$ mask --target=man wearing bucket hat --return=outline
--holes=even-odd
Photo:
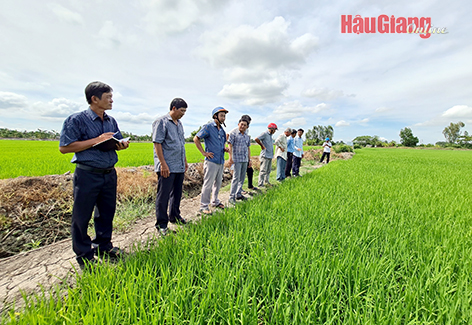
[[[227,126],[224,124],[228,111],[222,107],[216,107],[212,112],[212,117],[213,121],[204,125],[194,138],[194,142],[199,150],[205,158],[204,165],[204,181],[202,189],[201,199],[200,212],[204,214],[211,214],[210,203],[213,207],[224,208],[224,204],[218,199],[218,194],[222,184],[224,165],[224,161],[225,145],[227,137],[225,132],[222,126]],[[205,144],[205,150],[201,144],[201,139],[203,139]]]
[[[255,137],[255,142],[259,144],[262,150],[260,154],[260,159],[261,163],[258,184],[259,188],[266,184],[271,185],[269,181],[270,172],[271,172],[272,159],[274,155],[274,142],[272,136],[277,130],[277,125],[274,123],[270,123],[268,126],[268,131],[264,132],[256,138]]]
[[[330,152],[332,145],[329,138],[326,138],[326,140],[323,145],[323,153],[321,158],[320,163],[323,163],[323,161],[326,155],[327,159],[326,164],[329,163],[330,157]]]

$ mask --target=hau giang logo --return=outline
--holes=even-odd
[[[366,17],[364,18],[357,14],[353,19],[353,15],[341,15],[341,33],[353,33],[357,34],[366,33],[391,33],[418,34],[421,38],[425,39],[429,38],[432,34],[448,34],[446,27],[434,27],[432,26],[430,17],[407,17],[397,17],[385,15],[380,15],[377,17]]]

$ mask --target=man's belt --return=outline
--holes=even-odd
[[[114,167],[106,168],[97,168],[82,164],[78,163],[76,164],[76,168],[77,168],[95,173],[106,174],[107,174],[113,171],[114,169]]]

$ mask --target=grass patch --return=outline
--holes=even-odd
[[[287,181],[264,195],[186,227],[178,233],[136,249],[129,258],[116,265],[99,266],[78,278],[77,287],[69,289],[65,298],[47,299],[28,298],[28,307],[21,313],[9,312],[10,320],[18,324],[304,324],[465,324],[472,322],[470,303],[472,299],[472,214],[470,164],[471,152],[461,151],[391,150],[362,149],[352,160],[330,164],[303,177]]]

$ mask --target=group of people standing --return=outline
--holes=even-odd
[[[97,261],[94,256],[105,255],[112,258],[120,257],[123,251],[113,246],[111,241],[116,202],[117,177],[114,166],[118,160],[116,151],[127,149],[130,141],[124,139],[114,118],[104,111],[112,109],[112,87],[97,81],[89,84],[84,91],[89,105],[87,110],[73,114],[64,121],[60,139],[59,149],[61,153],[75,153],[71,161],[76,164],[73,182],[73,191],[74,201],[71,226],[72,244],[78,262],[81,267]],[[231,184],[229,204],[233,205],[238,200],[247,200],[243,186],[247,173],[248,177],[248,188],[257,189],[253,184],[253,170],[251,160],[251,141],[248,131],[251,121],[250,115],[242,115],[236,127],[227,134],[224,129],[227,111],[224,107],[216,107],[211,113],[212,120],[200,129],[193,140],[197,148],[205,158],[204,163],[204,173],[200,207],[200,212],[207,215],[212,213],[211,208],[225,209],[225,205],[218,197],[222,183],[225,158],[225,152],[229,154],[229,163],[234,171]],[[185,137],[181,119],[186,113],[188,106],[183,98],[174,98],[170,104],[168,113],[156,119],[152,125],[152,136],[154,156],[154,169],[158,177],[158,185],[156,199],[156,227],[162,236],[168,234],[168,223],[184,224],[188,222],[181,216],[180,209],[184,176],[188,168],[185,149]],[[277,161],[277,180],[282,181],[287,177],[298,176],[303,153],[303,129],[293,130],[289,128],[274,141],[272,137],[277,130],[276,123],[270,123],[267,130],[254,139],[261,148],[260,159],[261,164],[258,182],[258,187],[271,186],[269,181],[275,144]],[[94,213],[95,237],[92,241],[86,230]],[[105,149],[96,145],[112,140],[116,141],[115,146]]]

